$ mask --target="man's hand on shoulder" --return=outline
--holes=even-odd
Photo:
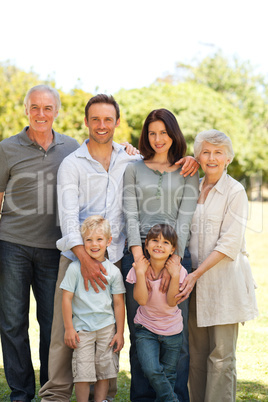
[[[103,266],[99,261],[93,259],[89,256],[88,255],[88,260],[79,261],[81,262],[81,273],[84,279],[85,288],[88,292],[88,282],[89,280],[91,284],[96,293],[100,293],[97,287],[97,283],[101,288],[101,289],[105,290],[105,285],[109,284],[108,283],[104,275],[107,275],[107,272]]]
[[[98,261],[90,257],[86,252],[84,246],[75,246],[72,250],[79,260],[81,265],[81,273],[84,279],[84,283],[86,291],[89,291],[88,282],[89,280],[95,292],[99,294],[99,290],[97,286],[98,284],[101,289],[105,290],[105,287],[108,283],[104,275],[107,275],[107,272],[103,265]]]

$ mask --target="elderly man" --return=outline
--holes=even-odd
[[[37,304],[37,318],[40,328],[40,384],[44,384],[48,378],[48,355],[53,314],[54,291],[57,278],[60,254],[56,247],[56,241],[62,236],[56,218],[56,182],[58,167],[64,158],[79,147],[78,141],[54,131],[52,126],[60,107],[60,99],[57,91],[45,85],[39,85],[30,89],[25,98],[25,111],[30,123],[18,134],[2,141],[0,145],[0,205],[2,209],[0,224],[0,321],[2,347],[6,379],[12,391],[10,397],[12,401],[27,402],[33,400],[35,393],[35,378],[32,364],[28,333],[29,319],[29,302],[31,285]]]

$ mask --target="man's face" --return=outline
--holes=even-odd
[[[113,105],[104,103],[97,103],[91,105],[88,110],[88,114],[87,119],[85,117],[85,124],[89,129],[89,137],[91,141],[94,141],[99,144],[106,144],[112,142],[115,129],[120,123],[120,119],[116,120],[116,111]]]
[[[56,101],[54,97],[50,92],[44,91],[35,91],[30,95],[27,106],[25,104],[25,111],[27,116],[28,116],[30,128],[36,132],[44,134],[51,132],[53,123],[58,114],[57,108]]]

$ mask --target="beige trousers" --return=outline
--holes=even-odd
[[[57,280],[54,301],[54,309],[49,356],[48,375],[49,379],[39,391],[39,395],[42,399],[42,402],[68,402],[71,398],[73,387],[72,364],[72,350],[64,344],[64,326],[62,314],[62,289],[59,287],[63,279],[69,265],[72,261],[61,255],[59,266],[58,278]],[[117,379],[111,379],[110,382],[109,393],[109,397],[114,397],[117,391]]]
[[[238,324],[220,325],[208,327],[197,327],[196,312],[196,293],[194,288],[192,293],[189,308],[189,343],[190,361],[189,382],[190,398],[191,402],[236,402],[236,346],[238,334]]]

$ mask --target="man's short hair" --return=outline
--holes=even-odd
[[[116,111],[116,119],[117,121],[120,117],[120,111],[118,103],[115,100],[112,95],[109,96],[105,94],[98,94],[90,99],[86,105],[85,108],[85,116],[87,121],[88,119],[88,111],[91,105],[93,104],[100,103],[104,103],[113,105]]]
[[[89,231],[92,231],[101,230],[108,240],[111,236],[111,230],[110,225],[108,220],[104,218],[100,215],[94,215],[89,217],[84,220],[81,226],[81,234],[83,238],[84,239],[86,235]]]
[[[38,91],[43,92],[47,92],[51,93],[54,97],[56,104],[56,109],[58,112],[61,107],[61,102],[59,94],[57,90],[56,89],[44,84],[40,84],[31,88],[27,93],[24,100],[24,104],[27,109],[28,102],[30,97],[33,92]]]

